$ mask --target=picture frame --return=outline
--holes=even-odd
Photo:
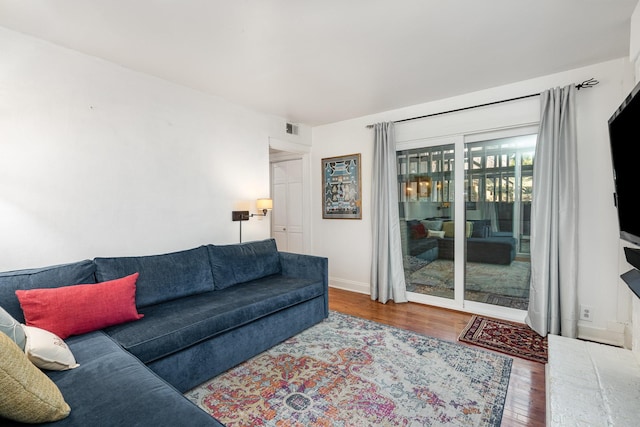
[[[322,158],[322,201],[323,219],[362,219],[361,162],[361,154],[353,154],[326,158]]]

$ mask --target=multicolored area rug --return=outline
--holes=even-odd
[[[399,329],[332,311],[329,318],[288,340],[186,393],[186,397],[229,427],[242,426],[431,426],[500,426],[512,363],[511,358],[480,349],[476,349]]]
[[[542,363],[547,363],[547,338],[540,336],[527,325],[513,322],[482,317],[474,315],[459,336],[459,340],[494,350],[513,356]]]

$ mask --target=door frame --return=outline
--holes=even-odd
[[[270,192],[273,193],[273,180],[271,174],[271,164],[282,161],[301,159],[302,163],[302,175],[303,201],[302,205],[303,225],[303,250],[305,254],[309,254],[311,250],[313,237],[311,233],[311,221],[309,220],[311,211],[311,196],[312,192],[311,185],[311,172],[310,157],[311,147],[271,137],[269,137],[269,148],[280,151],[269,155],[270,185]]]

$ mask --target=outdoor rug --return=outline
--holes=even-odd
[[[465,289],[472,291],[480,291],[514,297],[528,297],[529,291],[530,263],[521,261],[514,261],[509,265],[503,265],[468,262],[466,266]],[[437,259],[409,275],[409,282],[416,284],[449,289],[454,289],[454,274],[453,261]]]
[[[500,426],[512,363],[511,358],[488,351],[438,339],[332,311],[326,320],[186,393],[186,397],[227,426],[326,426]]]
[[[459,340],[504,353],[513,356],[542,363],[547,363],[547,339],[540,336],[527,325],[513,322],[482,317],[474,315],[459,336]]]

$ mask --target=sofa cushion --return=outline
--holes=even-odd
[[[516,251],[516,239],[509,236],[503,237],[498,237],[494,236],[482,239],[472,238],[467,240],[467,260],[471,262],[479,262],[508,265],[515,259]]]
[[[55,427],[78,426],[106,427],[119,426],[177,426],[186,424],[201,426],[223,426],[212,417],[200,409],[133,356],[125,351],[109,337],[101,331],[71,337],[67,342],[80,365],[77,369],[66,371],[47,371],[46,375],[53,380],[72,409],[68,417],[55,423],[47,424]],[[19,425],[5,422],[1,419],[0,425]]]
[[[14,291],[38,288],[52,288],[71,285],[81,283],[95,283],[95,264],[91,260],[86,260],[73,263],[33,269],[4,272],[0,273],[0,303],[5,310],[19,322],[24,323],[25,319],[17,297]]]
[[[142,307],[186,296],[209,291],[214,289],[211,268],[206,247],[202,246],[192,249],[159,255],[131,257],[95,258],[96,270],[96,276],[99,281],[106,281],[130,275],[138,272],[139,276],[136,285],[136,303],[138,307]]]
[[[17,295],[24,313],[27,325],[34,326],[47,330],[64,339],[72,335],[76,335],[100,329],[107,326],[140,319],[142,316],[138,314],[135,303],[137,272],[129,276],[96,284],[83,284],[47,289],[16,290]]]
[[[275,239],[265,239],[267,240],[228,245],[207,245],[215,286],[219,290],[227,287],[257,279],[282,272]]]
[[[59,420],[69,415],[70,408],[57,386],[46,375],[30,362],[25,354],[6,334],[0,332],[0,388],[2,395],[0,402],[0,416],[16,421],[27,423],[39,423]],[[7,425],[7,423],[0,419],[0,425]]]
[[[409,255],[418,257],[422,254],[433,249],[438,247],[438,243],[436,238],[425,238],[423,239],[415,239],[409,240],[408,251]]]
[[[509,265],[515,258],[515,239],[502,237],[476,238],[473,237],[466,240],[466,260],[469,262],[474,262]],[[443,259],[454,259],[454,238],[438,239],[438,258]]]
[[[146,363],[148,363],[230,330],[251,322],[264,316],[325,294],[322,279],[315,280],[295,278],[286,276],[273,275],[267,277],[244,283],[222,290],[192,296],[147,307],[143,311],[145,317],[137,322],[110,327],[104,330],[126,349]]]

